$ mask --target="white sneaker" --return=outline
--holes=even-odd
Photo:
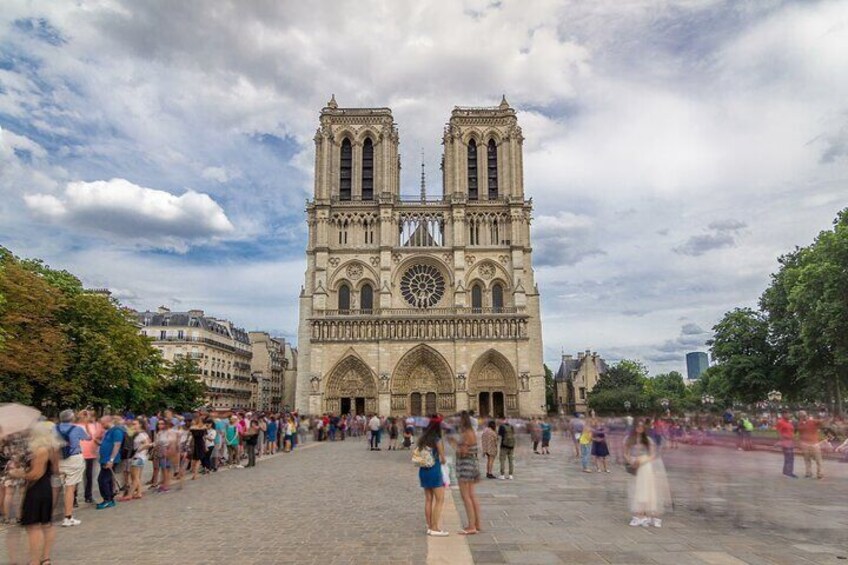
[[[241,469],[245,468],[243,465],[240,464],[236,465],[236,467],[237,469]]]
[[[507,478],[509,479],[507,480],[512,480],[514,479],[513,475],[509,475]]]
[[[497,478],[500,480],[504,480],[507,478],[503,475],[501,475]]]
[[[662,526],[662,520],[659,518],[653,518],[652,523],[653,526],[657,528],[661,528]]]
[[[77,526],[81,524],[81,521],[72,517],[68,518],[66,517],[63,521],[61,525],[63,526],[61,527],[70,527]]]
[[[635,516],[633,516],[629,524],[631,526],[643,526],[648,525],[650,519],[646,518],[642,518]]]
[[[440,530],[431,530],[429,535],[436,537],[445,537],[449,536],[449,532]]]

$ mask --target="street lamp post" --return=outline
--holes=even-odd
[[[776,412],[776,409],[779,409],[782,398],[782,393],[777,390],[771,390],[767,395],[768,402],[769,408],[769,414],[771,418],[772,412]]]

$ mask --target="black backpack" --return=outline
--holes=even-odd
[[[122,442],[120,450],[120,455],[122,460],[128,460],[134,455],[133,437],[131,437],[125,428],[121,428],[124,433]]]

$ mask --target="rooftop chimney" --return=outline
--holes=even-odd
[[[162,314],[166,313],[170,313],[170,309],[167,307],[163,305],[164,306],[159,306],[157,310],[157,313]]]
[[[204,315],[204,311],[199,309],[193,309],[188,311],[188,315],[192,317],[203,317]]]

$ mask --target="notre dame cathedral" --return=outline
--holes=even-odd
[[[301,413],[376,413],[382,415],[450,414],[468,408],[483,416],[528,416],[546,410],[539,295],[532,270],[530,237],[531,201],[524,198],[521,132],[515,113],[504,98],[498,107],[455,107],[443,132],[442,195],[427,197],[423,183],[416,197],[401,196],[398,130],[389,108],[341,108],[333,97],[322,111],[316,137],[314,199],[307,204],[308,235],[306,280],[300,298],[299,349],[296,406]]]

